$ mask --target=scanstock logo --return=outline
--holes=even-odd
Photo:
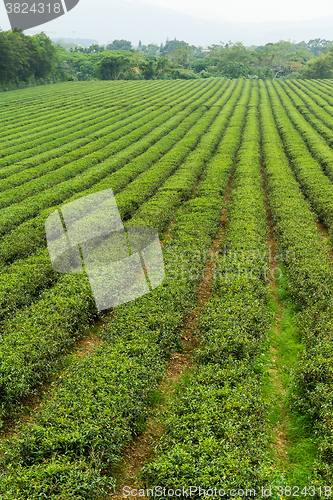
[[[46,23],[63,15],[74,8],[79,2],[79,0],[53,0],[39,1],[41,2],[30,0],[9,2],[11,1],[4,0],[4,2],[12,29],[16,28],[17,29],[26,30]]]
[[[104,310],[130,301],[143,295],[154,289],[161,284],[165,276],[164,265],[161,247],[157,231],[152,228],[144,226],[127,226],[125,231],[117,206],[112,189],[108,189],[78,199],[65,205],[59,210],[54,211],[47,219],[45,225],[48,249],[53,268],[62,273],[82,273],[86,271],[98,311]]]

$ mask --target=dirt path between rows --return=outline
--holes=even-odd
[[[214,257],[217,255],[221,240],[224,238],[227,221],[227,207],[231,192],[234,175],[232,175],[229,180],[226,194],[224,198],[224,202],[222,214],[219,221],[219,230],[217,235],[213,242],[210,252],[210,257],[206,264],[204,276],[196,292],[198,299],[196,306],[185,321],[185,325],[182,334],[182,341],[183,353],[175,352],[171,358],[165,375],[159,385],[158,390],[162,396],[162,400],[169,400],[176,385],[185,373],[193,367],[192,358],[192,353],[197,346],[199,341],[195,334],[197,322],[201,310],[207,302],[211,294],[214,268]],[[140,470],[154,454],[154,447],[163,432],[161,424],[157,423],[157,418],[154,416],[147,420],[146,429],[141,435],[134,439],[130,445],[123,451],[123,458],[119,467],[119,472],[117,477],[118,487],[116,493],[111,493],[108,498],[114,500],[129,498],[123,494],[123,486],[129,486],[132,488],[138,488],[143,487],[139,478]],[[166,410],[163,402],[155,407],[155,416]]]
[[[270,350],[271,367],[268,370],[270,374],[275,394],[279,396],[279,410],[281,418],[273,430],[273,436],[272,448],[277,461],[286,466],[288,457],[287,445],[289,418],[283,404],[283,400],[286,394],[286,390],[283,386],[278,370],[279,356],[278,350],[271,345]],[[260,138],[261,164],[261,168],[262,184],[265,197],[265,206],[268,231],[269,265],[269,271],[268,276],[271,293],[278,307],[278,311],[274,319],[273,329],[276,336],[281,335],[281,326],[284,310],[283,305],[279,299],[278,292],[278,285],[275,271],[277,267],[277,245],[275,237],[274,224],[269,203],[268,193],[264,169],[262,142]],[[260,126],[260,112],[258,118]]]
[[[317,221],[316,225],[319,232],[320,233],[325,246],[329,254],[332,261],[333,261],[333,250],[328,231],[327,231],[326,227],[322,221],[318,220]]]
[[[281,418],[273,430],[273,440],[272,447],[279,462],[286,465],[288,456],[287,451],[288,428],[289,420],[288,415],[282,402],[286,394],[286,390],[283,386],[278,370],[279,356],[278,350],[272,346],[270,348],[272,368],[268,368],[272,378],[272,384],[274,388],[274,392],[280,396],[282,400],[279,401],[279,407]],[[283,305],[279,299],[278,292],[278,285],[275,275],[276,263],[275,258],[277,254],[276,249],[276,243],[273,222],[268,201],[265,204],[267,218],[268,232],[268,243],[270,252],[269,269],[269,278],[271,293],[278,306],[278,311],[274,319],[273,329],[276,336],[281,335],[281,326],[284,310]],[[266,200],[267,199],[267,191],[263,169],[262,169],[263,183]]]
[[[33,422],[32,413],[41,411],[41,406],[42,400],[48,396],[53,390],[53,382],[60,378],[65,373],[67,368],[64,368],[57,372],[33,394],[25,398],[22,398],[20,402],[23,408],[18,408],[13,416],[8,416],[4,421],[3,427],[0,436],[0,441],[9,438],[15,433],[17,428],[21,423],[28,422]],[[103,317],[99,316],[93,327],[93,332],[89,335],[81,338],[76,341],[72,347],[70,353],[67,353],[67,359],[69,358],[73,361],[77,360],[91,354],[94,351],[95,347],[103,342],[97,332],[104,328],[104,322]]]
[[[18,426],[25,422],[33,421],[32,413],[41,411],[41,406],[42,400],[47,399],[49,394],[53,392],[53,383],[65,373],[67,368],[60,368],[53,376],[40,387],[33,392],[30,396],[20,399],[21,407],[16,409],[15,412],[4,419],[3,426],[0,435],[0,441],[7,439],[14,435]],[[97,346],[103,342],[98,333],[103,330],[105,323],[104,317],[107,317],[108,321],[112,318],[113,312],[112,311],[99,313],[98,314],[94,323],[90,328],[91,332],[75,341],[67,355],[65,352],[65,358],[75,361],[92,354]],[[170,239],[172,227],[176,224],[175,220],[170,222],[161,245],[162,247]],[[194,198],[202,178],[200,175],[193,189],[190,199]],[[66,360],[64,364],[66,367]]]

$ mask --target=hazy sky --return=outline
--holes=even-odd
[[[273,0],[238,0],[234,1],[208,0],[144,0],[147,3],[190,13],[198,15],[202,15],[213,20],[217,20],[216,16],[222,20],[246,22],[280,21],[291,20],[295,21],[322,17],[326,15],[333,14],[333,2],[326,0],[287,0],[271,1]],[[125,0],[130,2],[133,0]]]
[[[284,0],[275,1],[269,0],[242,0],[232,1],[210,0],[145,0],[145,3],[177,10],[191,14],[203,19],[227,21],[252,22],[279,21],[291,20],[296,21],[307,19],[313,19],[329,15],[333,15],[333,2],[326,0]],[[9,25],[6,14],[3,2],[0,0],[0,26],[4,29],[9,29]],[[80,8],[80,4],[75,9],[78,14]],[[134,0],[126,0],[129,4]],[[90,1],[94,5],[94,0]],[[138,4],[138,0],[133,1]]]
[[[77,6],[65,15],[27,31],[28,35],[43,31],[52,38],[85,38],[94,39],[104,44],[117,38],[124,38],[136,45],[140,39],[145,44],[153,42],[158,44],[165,43],[166,38],[185,40],[190,44],[203,45],[231,41],[242,41],[246,44],[263,44],[280,40],[307,41],[313,38],[333,39],[333,0],[280,0],[276,1],[268,0],[146,0],[80,0]],[[4,3],[0,0],[0,27],[5,30],[10,29]],[[280,23],[275,26],[274,21]]]

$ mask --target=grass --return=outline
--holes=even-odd
[[[265,366],[262,389],[264,398],[270,408],[269,415],[269,420],[271,431],[270,440],[271,456],[274,469],[274,479],[273,483],[277,485],[306,486],[310,485],[314,461],[317,455],[317,449],[315,437],[312,431],[310,418],[294,411],[290,410],[290,401],[298,395],[292,392],[293,378],[293,368],[306,348],[301,341],[296,320],[297,309],[292,299],[286,277],[286,269],[282,264],[280,276],[277,280],[277,289],[273,291],[270,305],[274,319],[272,326],[269,332],[269,347],[265,353]]]

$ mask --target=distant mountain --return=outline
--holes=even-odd
[[[276,42],[281,39],[295,41],[307,41],[313,38],[333,39],[333,16],[328,16],[317,19],[296,22],[292,21],[285,21],[258,23],[243,23],[216,21],[197,17],[188,13],[184,13],[174,10],[152,5],[138,0],[129,1],[121,0],[80,0],[79,4],[65,16],[49,22],[41,27],[45,32],[55,32],[55,37],[70,38],[72,30],[81,38],[88,38],[97,39],[101,45],[112,39],[129,39],[135,47],[140,39],[143,44],[165,42],[167,37],[184,40],[191,44],[204,46],[229,41],[241,41],[246,45],[262,45],[269,42]],[[0,25],[3,29],[7,29],[1,21]]]

